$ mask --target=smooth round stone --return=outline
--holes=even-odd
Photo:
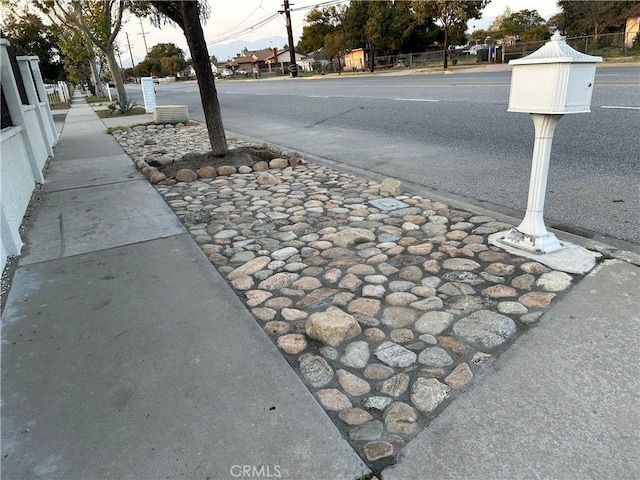
[[[367,282],[373,284],[382,284],[387,282],[387,277],[383,275],[366,275],[364,278],[365,282]]]
[[[287,334],[279,337],[277,343],[278,347],[286,353],[290,354],[295,355],[300,353],[306,349],[307,345],[306,336],[299,334]]]
[[[498,303],[497,308],[499,312],[507,315],[514,314],[525,314],[529,311],[525,306],[518,302],[512,302],[506,301],[508,302],[502,302]]]
[[[324,346],[319,349],[319,353],[325,358],[329,360],[337,360],[339,357],[339,353],[335,348],[328,346]]]
[[[367,411],[357,407],[351,407],[353,408],[348,408],[341,411],[338,416],[342,421],[349,425],[360,425],[368,422],[374,419]]]
[[[346,366],[360,369],[366,367],[370,357],[369,344],[364,341],[356,341],[346,345],[344,354],[340,359],[341,363]]]
[[[414,287],[417,285],[413,282],[409,281],[393,281],[389,283],[389,287],[392,292],[402,292],[412,290],[410,289]]]
[[[414,326],[415,330],[423,334],[438,335],[448,328],[454,320],[454,317],[451,313],[439,311],[431,311],[424,314],[416,321]]]
[[[406,292],[395,292],[386,296],[385,300],[388,305],[395,306],[405,306],[410,304],[420,299],[416,295]]]
[[[312,386],[317,388],[327,385],[333,378],[334,374],[333,370],[326,361],[325,359],[319,356],[308,353],[299,357],[300,370],[303,376]]]
[[[368,394],[371,390],[369,383],[353,374],[345,370],[340,369],[335,372],[340,385],[347,394],[356,397]]]
[[[570,275],[564,272],[555,271],[551,272],[545,273],[540,276],[535,285],[547,291],[556,292],[565,290],[569,287],[573,279]]]
[[[377,328],[373,327],[369,328],[367,328],[363,333],[364,337],[374,342],[378,342],[386,338],[386,334],[381,330]]]
[[[418,415],[414,408],[402,402],[393,402],[385,412],[383,416],[387,430],[392,433],[411,435],[415,434],[418,430]]]
[[[372,462],[381,458],[392,456],[394,451],[393,446],[391,443],[384,441],[376,441],[365,444],[364,448],[364,452],[367,459]]]
[[[403,328],[393,329],[390,333],[390,340],[394,342],[399,344],[406,343],[410,342],[414,340],[414,334],[411,329]]]
[[[421,352],[418,356],[418,362],[426,366],[430,367],[439,368],[447,366],[452,364],[453,360],[446,351],[441,348],[437,347],[429,347]]]
[[[352,428],[349,432],[349,438],[354,441],[367,441],[376,440],[380,438],[382,434],[383,430],[383,424],[378,420],[374,420],[358,426]]]
[[[269,335],[274,336],[280,336],[286,334],[290,332],[291,328],[290,324],[280,321],[270,321],[265,324],[265,330]]]
[[[336,389],[323,389],[317,391],[315,395],[321,405],[325,410],[334,411],[340,411],[348,408],[352,408],[351,402],[346,395]]]

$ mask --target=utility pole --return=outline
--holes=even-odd
[[[126,31],[125,33],[127,40],[128,48],[130,53],[131,63],[131,68],[135,67],[134,66],[134,62],[131,47],[129,40],[128,34]]]
[[[142,23],[142,19],[140,18],[141,31],[140,33],[143,37],[143,39],[145,47],[146,54],[148,54],[148,49],[146,41],[146,37],[145,34],[149,32],[144,32],[144,28]]]
[[[298,74],[296,60],[295,55],[295,51],[293,43],[293,35],[291,21],[289,0],[283,0],[284,12],[286,20],[290,57],[290,71],[291,77],[295,78]]]

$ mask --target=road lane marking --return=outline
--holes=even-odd
[[[439,100],[431,99],[426,99],[408,98],[395,98],[392,100],[397,101],[416,102],[439,102]]]
[[[621,109],[636,110],[640,110],[640,107],[630,106],[601,106],[601,108],[608,109]]]

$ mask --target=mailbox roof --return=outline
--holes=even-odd
[[[595,63],[603,61],[601,57],[586,55],[574,49],[565,42],[565,38],[556,31],[549,41],[539,49],[527,56],[520,59],[509,61],[510,65],[544,64],[553,63]]]

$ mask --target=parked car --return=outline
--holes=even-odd
[[[238,69],[236,72],[237,75],[248,75],[249,72],[245,69]]]
[[[159,84],[159,78],[156,76],[152,76],[152,79],[153,83],[158,84]]]
[[[220,73],[220,76],[223,78],[228,78],[233,76],[233,72],[231,70],[227,69],[223,69]]]

